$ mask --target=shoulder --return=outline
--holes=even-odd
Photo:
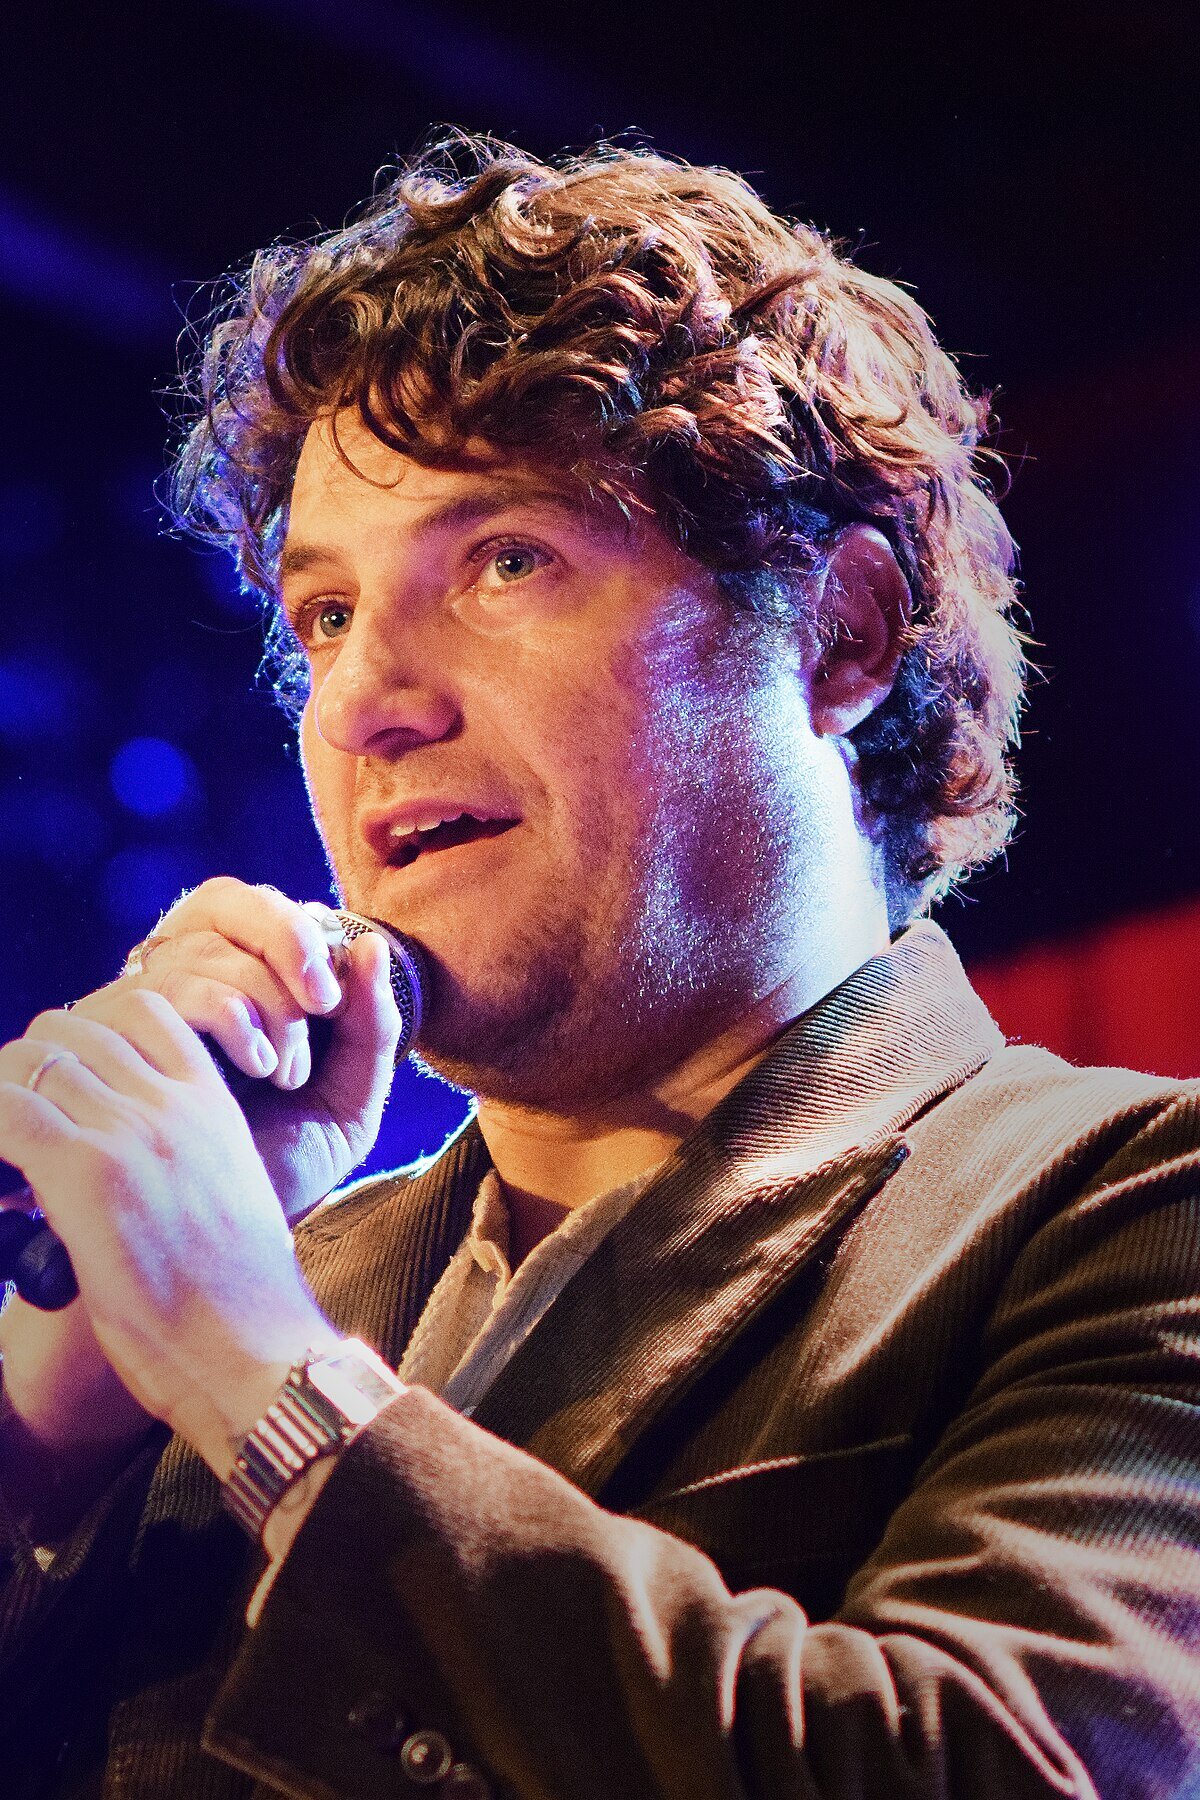
[[[1085,1199],[1137,1175],[1142,1178],[1169,1168],[1200,1194],[1200,1082],[1179,1082],[1129,1069],[1075,1066],[1032,1044],[1006,1044],[969,1079],[911,1124],[907,1131],[915,1176],[956,1191],[962,1205],[990,1207],[1001,1193],[1033,1202],[1036,1214],[1051,1197]]]
[[[368,1232],[436,1209],[465,1188],[473,1195],[489,1162],[479,1129],[472,1118],[455,1131],[437,1152],[396,1169],[373,1174],[346,1184],[325,1199],[296,1229],[296,1244],[331,1243],[361,1229]]]
[[[944,1123],[1018,1142],[1040,1141],[1048,1149],[1057,1144],[1065,1147],[1081,1140],[1124,1139],[1150,1129],[1200,1144],[1200,1081],[1180,1081],[1122,1068],[1076,1066],[1039,1046],[1014,1043],[1001,1048],[968,1080],[950,1094],[934,1109]]]

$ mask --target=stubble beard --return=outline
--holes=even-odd
[[[429,1013],[418,1047],[419,1058],[444,1078],[483,1098],[550,1112],[589,1109],[644,1087],[687,1055],[723,1018],[741,992],[734,920],[697,917],[679,868],[660,840],[649,857],[639,857],[629,889],[615,915],[588,916],[548,903],[528,914],[489,967],[475,972],[470,986],[434,956]]]

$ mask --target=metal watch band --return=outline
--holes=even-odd
[[[405,1390],[405,1385],[372,1349],[360,1340],[350,1339],[328,1352],[308,1352],[294,1364],[275,1401],[244,1439],[223,1493],[226,1506],[251,1537],[259,1541],[267,1518],[284,1493],[314,1461],[339,1450],[392,1399]]]

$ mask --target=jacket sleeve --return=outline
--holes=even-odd
[[[1200,1164],[1195,1095],[1134,1136],[1085,1192],[1046,1221],[1017,1256],[987,1324],[984,1372],[829,1621],[813,1624],[781,1588],[730,1593],[714,1563],[681,1539],[601,1508],[545,1466],[412,1388],[344,1453],[293,1547],[208,1721],[207,1747],[292,1796],[376,1798],[420,1791],[533,1800],[816,1800],[925,1795],[943,1800],[1181,1800],[1200,1792]]]
[[[106,1626],[119,1612],[130,1552],[165,1435],[155,1431],[53,1553],[31,1543],[5,1502],[0,1467],[0,1766],[5,1772],[5,1793],[43,1793],[67,1743],[103,1742],[110,1653],[100,1651]]]

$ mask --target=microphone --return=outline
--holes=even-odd
[[[12,1283],[21,1299],[44,1311],[60,1310],[74,1299],[79,1291],[68,1252],[39,1211],[28,1212],[12,1207],[0,1210],[0,1283]],[[421,1027],[429,977],[421,951],[411,940],[376,919],[313,902],[307,907],[320,922],[332,949],[345,945],[371,929],[386,940],[390,954],[390,983],[402,1021],[395,1059],[397,1066],[407,1054]],[[234,1096],[247,1089],[252,1080],[234,1067],[219,1048],[203,1040]],[[332,1029],[329,1021],[319,1015],[309,1020],[314,1067],[319,1061]]]

